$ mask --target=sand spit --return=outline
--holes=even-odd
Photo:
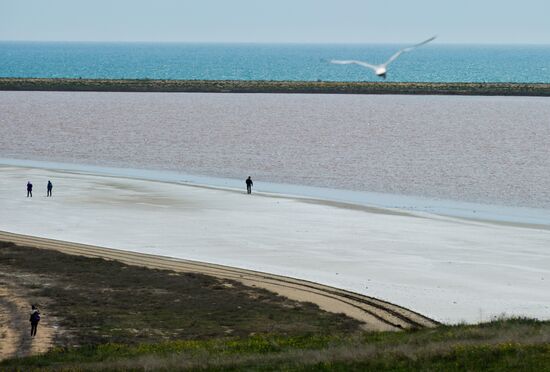
[[[274,81],[204,80],[165,80],[143,79],[81,79],[59,78],[0,78],[0,90],[55,91],[102,91],[125,92],[204,92],[227,93],[278,93],[349,94],[393,94],[468,95],[527,96],[550,96],[550,84],[538,83],[462,83],[374,82]]]

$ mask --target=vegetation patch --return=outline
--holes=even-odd
[[[304,93],[327,94],[410,94],[433,95],[488,95],[511,96],[550,96],[550,84],[544,83],[439,83],[417,82],[343,82],[321,81],[255,81],[233,80],[162,80],[140,79],[104,79],[32,78],[0,78],[0,90],[39,91],[95,91],[118,92],[204,92],[227,93]]]
[[[64,330],[58,337],[56,344],[63,347],[87,345],[97,345],[108,342],[133,345],[174,340],[206,339],[220,337],[242,337],[258,334],[281,335],[327,334],[357,332],[360,323],[348,317],[323,311],[313,304],[296,302],[262,289],[247,287],[239,283],[198,274],[173,272],[126,265],[115,261],[64,254],[54,251],[0,243],[0,273],[4,274],[4,281],[19,280],[18,286],[28,288],[30,295],[39,305],[44,316],[54,316],[59,319],[59,327]]]
[[[278,337],[265,335],[234,339],[186,340],[139,345],[107,344],[77,348],[58,348],[43,355],[0,362],[0,368],[18,368],[22,370],[55,370],[59,369],[91,371],[98,370],[239,370],[262,371],[288,370],[297,371],[407,371],[411,370],[436,371],[550,371],[550,346],[549,342],[550,322],[542,322],[526,319],[513,319],[496,321],[476,326],[458,325],[398,333],[392,332],[346,336],[315,335]]]

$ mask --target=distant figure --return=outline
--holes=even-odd
[[[247,194],[251,194],[252,191],[253,181],[252,182],[250,175],[246,180]]]
[[[32,190],[33,186],[31,182],[29,181],[28,180],[27,187],[27,197],[32,197]]]
[[[32,305],[32,308],[30,314],[31,332],[31,336],[36,336],[37,328],[38,324],[40,320],[40,313],[38,309],[37,309],[35,305]]]
[[[47,186],[47,197],[51,197],[52,196],[52,192],[53,186],[50,180],[49,179]]]

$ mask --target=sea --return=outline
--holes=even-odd
[[[120,43],[0,42],[0,77],[144,79],[254,80],[297,81],[379,81],[371,71],[355,65],[349,66],[335,65],[328,62],[333,59],[357,59],[377,63],[383,63],[397,50],[407,45],[393,44],[220,44],[181,43]],[[509,82],[550,83],[550,45],[441,45],[437,41],[404,54],[391,64],[387,81],[416,82]]]
[[[33,166],[212,186],[241,188],[246,177],[253,176],[256,190],[352,203],[473,218],[550,225],[550,97],[503,97],[352,95],[61,92],[0,92],[0,165]],[[371,72],[354,66],[333,66],[326,61],[332,58],[382,60],[400,45],[340,45],[39,43],[1,42],[0,47],[0,77],[42,77],[306,80],[361,81],[375,79]],[[389,81],[433,81],[550,82],[550,46],[478,46],[429,44],[401,57],[391,68]]]

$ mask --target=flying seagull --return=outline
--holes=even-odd
[[[379,76],[385,79],[386,77],[388,65],[396,59],[403,53],[411,51],[416,48],[432,41],[437,37],[433,35],[433,37],[414,45],[400,50],[390,57],[385,63],[377,65],[370,64],[366,62],[355,60],[331,60],[331,63],[344,65],[349,64],[356,64],[374,70],[377,76]]]

